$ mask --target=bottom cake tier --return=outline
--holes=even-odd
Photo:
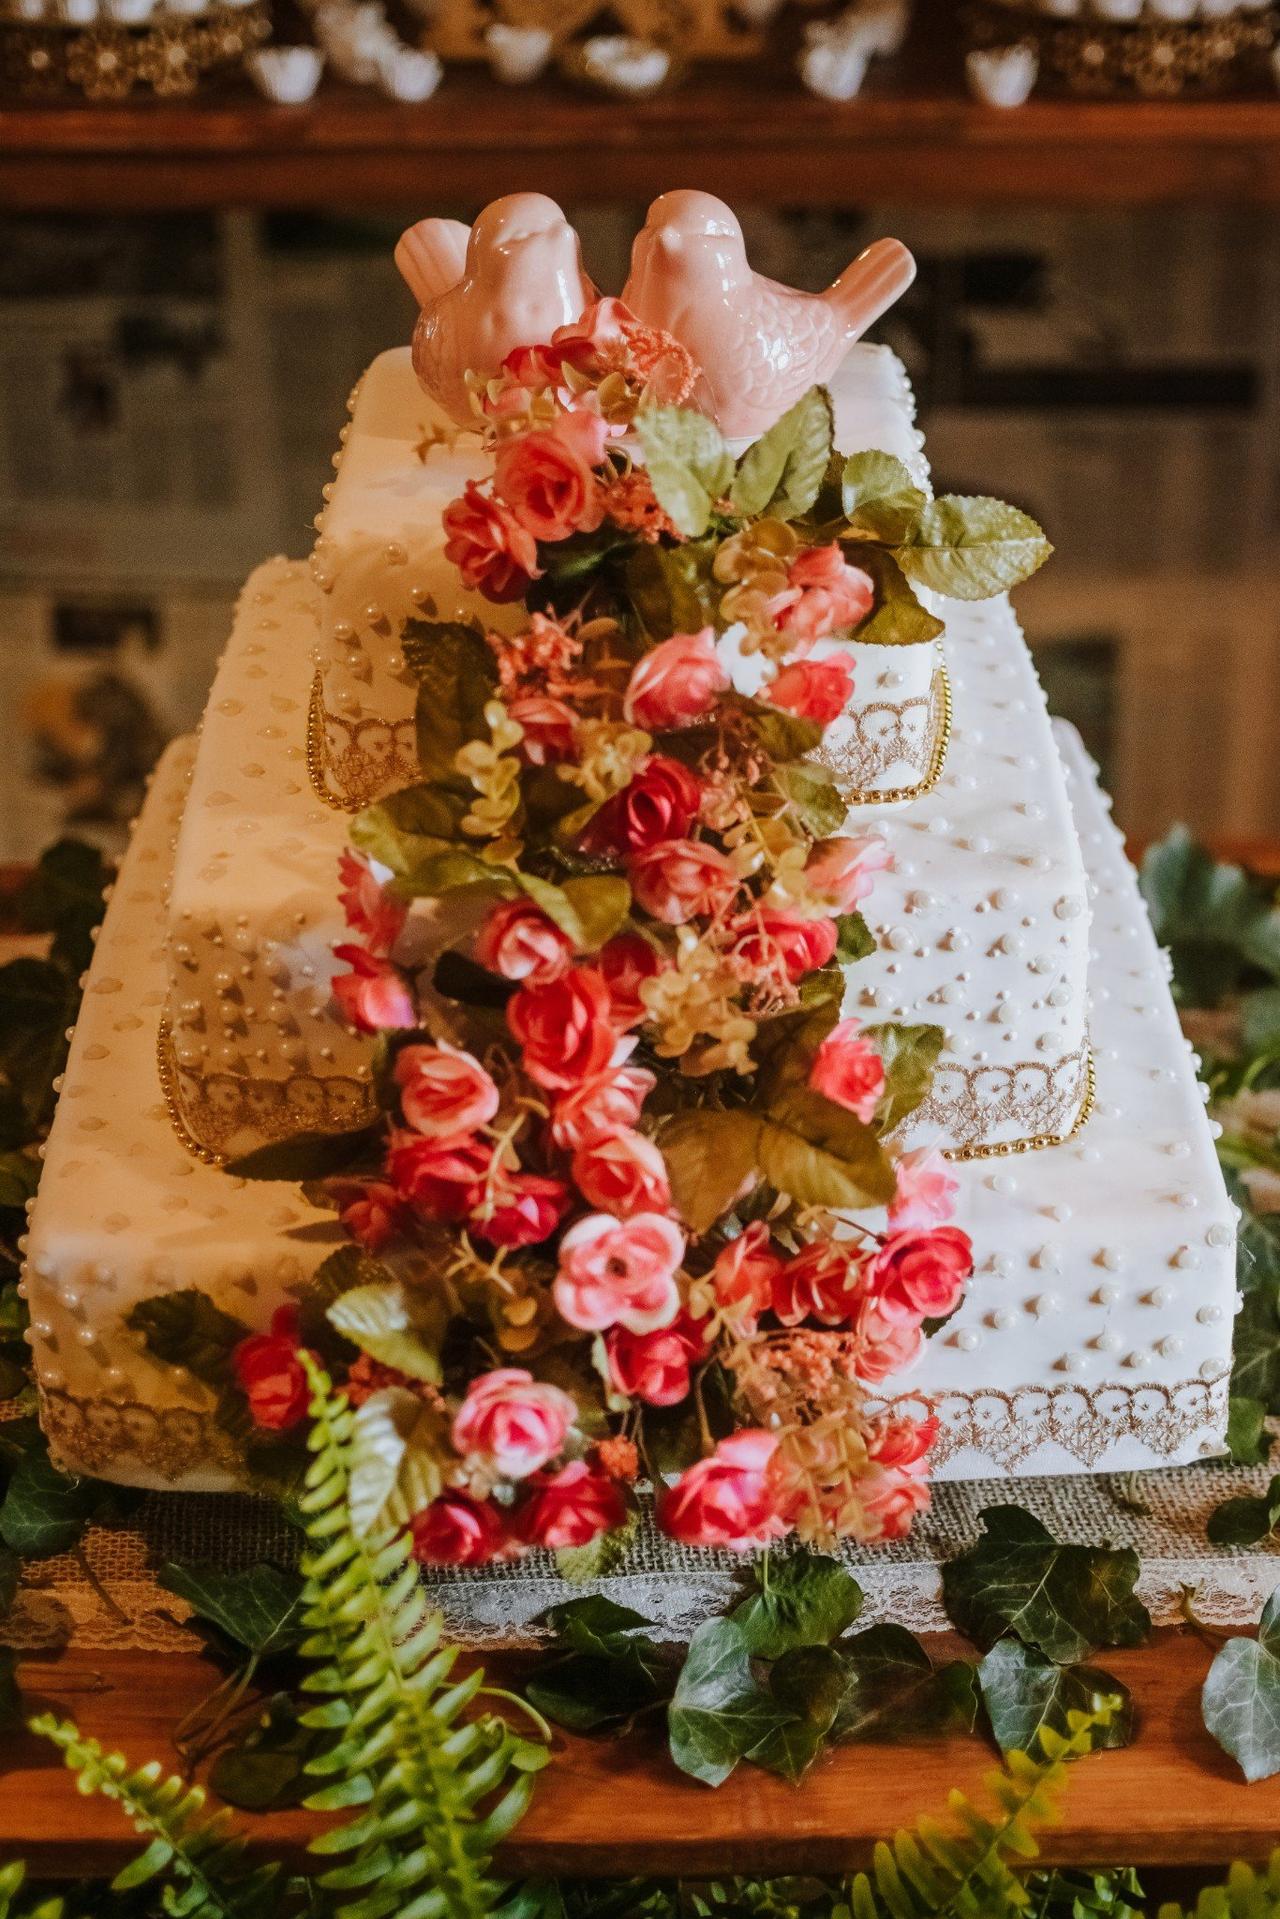
[[[1091,970],[1097,1099],[1089,1125],[1070,1143],[1004,1159],[957,1163],[958,1218],[975,1240],[978,1266],[964,1306],[896,1385],[898,1399],[938,1413],[937,1476],[962,1479],[1141,1468],[1190,1460],[1222,1451],[1233,1310],[1235,1216],[1218,1169],[1202,1098],[1132,871],[1076,735],[1057,733],[1094,897],[1095,948]],[[157,1032],[166,993],[164,888],[190,773],[193,741],[178,741],[164,756],[106,913],[51,1135],[29,1236],[26,1277],[43,1420],[57,1456],[67,1467],[146,1487],[219,1490],[236,1484],[236,1451],[215,1419],[211,1394],[184,1369],[151,1359],[124,1321],[137,1301],[190,1287],[255,1326],[301,1285],[342,1238],[334,1220],[286,1184],[251,1184],[192,1158],[173,1131],[157,1071]]]

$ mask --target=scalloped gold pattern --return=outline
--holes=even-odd
[[[250,1129],[264,1141],[290,1138],[302,1133],[336,1133],[355,1129],[377,1118],[378,1109],[371,1082],[340,1075],[294,1074],[276,1081],[231,1073],[200,1073],[181,1067],[175,1059],[168,1017],[162,1016],[157,1033],[157,1070],[167,1111],[178,1138],[188,1152],[208,1165],[225,1164],[227,1149],[238,1134]]]
[[[855,707],[848,716],[854,736],[837,747],[821,747],[814,756],[832,771],[847,805],[891,804],[922,797],[936,786],[944,768],[952,730],[952,698],[945,658],[940,655],[927,693],[901,702],[878,701]],[[918,782],[894,788],[878,787],[873,783],[902,762],[922,766]]]

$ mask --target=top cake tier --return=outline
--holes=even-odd
[[[485,467],[479,436],[460,431],[418,385],[407,348],[380,354],[356,388],[318,528],[311,566],[321,600],[313,726],[328,788],[337,801],[354,809],[413,777],[416,767],[413,721],[415,684],[397,650],[404,620],[478,618],[491,628],[514,631],[528,617],[522,605],[497,606],[466,587],[444,552],[443,511]],[[878,703],[882,715],[869,731],[851,731],[844,770],[852,786],[879,793],[918,786],[938,743],[942,701],[933,646],[853,648],[857,695]],[[911,390],[900,362],[887,348],[858,344],[830,383],[836,418],[836,444],[846,452],[877,449],[901,458],[921,486],[928,476]],[[887,728],[883,714],[891,708],[897,717]]]

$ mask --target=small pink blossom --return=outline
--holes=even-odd
[[[650,1405],[667,1406],[677,1404],[687,1397],[691,1383],[691,1365],[706,1353],[706,1324],[683,1312],[669,1326],[647,1334],[634,1334],[615,1326],[604,1336],[611,1381],[619,1391]]]
[[[478,930],[475,941],[475,956],[480,964],[508,979],[542,987],[561,977],[571,965],[575,950],[572,940],[530,899],[522,897],[502,902],[492,907]]]
[[[767,1223],[758,1219],[749,1224],[717,1254],[712,1271],[712,1284],[719,1305],[732,1313],[736,1324],[745,1332],[753,1331],[759,1315],[773,1306],[775,1284],[782,1273],[784,1263],[773,1245]]]
[[[875,834],[856,838],[842,836],[817,843],[805,868],[805,877],[811,891],[828,902],[837,913],[851,913],[871,891],[875,874],[892,867],[892,855],[885,841]]]
[[[522,1171],[502,1174],[492,1182],[467,1221],[472,1231],[490,1244],[510,1248],[543,1244],[558,1228],[573,1204],[573,1195],[564,1180],[551,1176]]]
[[[638,1213],[666,1213],[671,1206],[671,1194],[665,1161],[654,1142],[638,1132],[627,1130],[586,1143],[575,1152],[572,1164],[572,1179],[588,1204],[623,1220]]]
[[[334,947],[334,956],[352,967],[351,973],[334,975],[330,988],[345,1018],[360,1031],[369,1033],[412,1029],[417,1023],[417,1015],[412,996],[399,969],[388,960],[373,954],[357,944],[345,943]]]
[[[448,1491],[433,1501],[413,1518],[411,1525],[412,1555],[418,1562],[430,1565],[476,1565],[486,1563],[503,1554],[507,1544],[503,1520],[498,1508],[490,1502],[475,1500],[460,1492]]]
[[[514,1523],[520,1537],[529,1544],[556,1550],[580,1548],[601,1534],[618,1529],[626,1515],[626,1503],[618,1484],[602,1471],[581,1459],[570,1462],[553,1475],[535,1478],[528,1483],[527,1494],[514,1515]]]
[[[973,1269],[972,1243],[966,1233],[952,1226],[940,1226],[929,1232],[906,1231],[893,1234],[880,1249],[871,1265],[870,1286],[881,1314],[887,1319],[910,1323],[948,1316],[958,1306]]]
[[[887,1318],[874,1297],[863,1301],[854,1324],[856,1347],[855,1369],[858,1377],[868,1384],[879,1384],[889,1377],[902,1371],[917,1358],[923,1343],[919,1320],[896,1320]]]
[[[367,951],[375,955],[389,954],[404,925],[407,909],[375,876],[368,863],[345,849],[339,859],[340,900],[347,926],[361,938]]]
[[[866,1435],[868,1456],[883,1467],[918,1473],[925,1473],[927,1455],[938,1436],[939,1422],[934,1415],[920,1421],[883,1415],[868,1424]]]
[[[449,504],[442,515],[446,556],[458,569],[465,585],[498,604],[521,599],[532,579],[540,576],[535,538],[505,505],[483,494],[474,481],[468,480],[462,496]]]
[[[532,1374],[522,1368],[501,1368],[473,1379],[452,1424],[452,1443],[459,1454],[505,1479],[520,1480],[541,1469],[559,1454],[576,1417],[577,1408],[569,1395],[554,1385],[535,1380]]]
[[[575,754],[575,713],[565,700],[547,694],[523,693],[508,701],[508,716],[524,730],[517,750],[526,763],[539,766],[571,762]]]
[[[830,724],[846,709],[853,694],[854,676],[852,660],[843,655],[834,655],[821,661],[809,660],[794,661],[782,667],[763,689],[764,696],[771,704],[823,726]]]
[[[488,1073],[473,1056],[444,1043],[437,1045],[408,1045],[395,1056],[394,1076],[401,1093],[401,1105],[406,1123],[415,1131],[435,1138],[454,1138],[487,1124],[498,1111],[499,1091]]]
[[[599,1331],[618,1324],[635,1333],[646,1333],[671,1323],[680,1307],[676,1276],[685,1252],[685,1237],[672,1220],[656,1213],[642,1213],[622,1222],[599,1212],[576,1222],[562,1238],[559,1253],[559,1270],[553,1287],[556,1306],[567,1323],[582,1330]]]
[[[895,1164],[896,1190],[888,1212],[889,1224],[897,1231],[928,1226],[949,1220],[953,1215],[958,1183],[950,1174],[946,1160],[937,1149],[921,1148],[903,1154]]]
[[[628,1129],[636,1124],[645,1100],[656,1084],[654,1075],[645,1069],[624,1065],[606,1071],[582,1082],[559,1097],[552,1109],[552,1133],[556,1144],[564,1150],[575,1151],[589,1142]]]
[[[850,1111],[866,1125],[872,1121],[884,1090],[886,1074],[882,1057],[874,1045],[861,1034],[859,1020],[851,1017],[838,1023],[821,1043],[811,1066],[808,1078],[809,1086],[834,1103]]]
[[[801,550],[788,566],[788,586],[769,601],[769,611],[776,628],[791,635],[798,644],[806,646],[833,633],[846,631],[862,623],[876,601],[874,582],[866,572],[847,563],[837,542]]]
[[[697,917],[714,918],[729,907],[739,889],[739,877],[727,856],[706,842],[684,839],[665,841],[633,857],[627,867],[634,897],[643,910],[662,923],[678,925]]]
[[[776,1493],[770,1469],[778,1443],[776,1435],[760,1429],[745,1428],[720,1441],[714,1453],[690,1466],[658,1500],[657,1515],[662,1530],[683,1543],[745,1551],[784,1535],[790,1529],[777,1510]]]
[[[701,717],[713,706],[717,695],[729,688],[730,678],[716,651],[712,627],[707,627],[694,634],[678,634],[652,648],[633,668],[624,701],[624,715],[631,723],[652,732],[680,728]]]

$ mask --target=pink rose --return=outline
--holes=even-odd
[[[951,1226],[941,1226],[930,1232],[905,1231],[893,1234],[875,1255],[870,1272],[870,1289],[884,1318],[909,1323],[948,1316],[959,1304],[973,1269],[972,1244],[966,1232]]]
[[[653,733],[685,726],[708,711],[718,695],[729,687],[730,678],[716,652],[712,627],[706,627],[694,634],[678,634],[655,646],[633,667],[624,701],[624,713],[629,722]]]
[[[892,867],[892,855],[884,840],[872,834],[858,838],[833,838],[816,844],[804,871],[811,892],[826,899],[837,913],[849,913],[871,892],[875,874]]]
[[[875,584],[866,572],[847,563],[837,542],[824,546],[804,549],[789,563],[787,587],[769,602],[769,611],[776,627],[792,636],[799,645],[806,646],[835,632],[857,627],[871,610],[875,599]]]
[[[395,1058],[394,1077],[400,1089],[402,1110],[406,1124],[419,1133],[437,1138],[456,1138],[487,1124],[498,1113],[499,1092],[490,1075],[473,1056],[444,1043],[437,1045],[410,1045],[402,1048]]]
[[[427,1218],[457,1221],[473,1212],[481,1200],[492,1163],[492,1148],[478,1138],[438,1139],[411,1132],[392,1133],[386,1161],[388,1176],[399,1194]]]
[[[474,1500],[461,1492],[449,1491],[438,1497],[414,1517],[411,1523],[412,1553],[415,1560],[428,1565],[475,1565],[489,1562],[504,1551],[506,1537],[500,1512],[491,1502]]]
[[[635,1131],[622,1131],[610,1137],[598,1138],[579,1147],[572,1161],[572,1179],[588,1204],[624,1220],[638,1213],[665,1213],[670,1209],[671,1195],[665,1160],[654,1142]]]
[[[734,937],[730,952],[753,977],[781,974],[790,983],[827,964],[834,955],[838,941],[838,928],[832,919],[804,919],[791,910],[776,908],[757,907],[734,922]]]
[[[919,1321],[891,1320],[882,1313],[878,1301],[872,1298],[864,1301],[854,1326],[857,1355],[855,1365],[857,1376],[868,1384],[879,1384],[891,1375],[901,1372],[917,1358],[923,1342]]]
[[[510,508],[519,524],[539,542],[560,542],[574,533],[597,529],[604,516],[603,489],[593,469],[603,459],[607,428],[600,416],[577,412],[559,416],[552,425],[499,441],[495,458],[494,491]]]
[[[567,1089],[604,1071],[610,1065],[617,1039],[612,1019],[612,1001],[607,983],[600,971],[579,965],[559,979],[542,986],[526,985],[509,1000],[505,1013],[508,1027],[521,1049],[524,1071],[539,1085],[553,1091]]]
[[[888,1212],[889,1224],[896,1230],[925,1227],[948,1220],[953,1214],[958,1184],[951,1176],[946,1162],[939,1150],[922,1148],[902,1154],[895,1166],[896,1190]]]
[[[480,964],[508,979],[541,987],[559,978],[569,969],[575,950],[571,939],[531,899],[521,897],[494,905],[481,925],[475,939],[475,956]]]
[[[663,1530],[682,1543],[744,1551],[784,1535],[789,1526],[776,1509],[776,1494],[769,1469],[779,1442],[774,1434],[758,1429],[745,1428],[720,1441],[714,1453],[691,1466],[659,1498],[656,1515]]]
[[[554,1285],[554,1300],[565,1322],[582,1330],[598,1331],[619,1324],[634,1333],[646,1333],[670,1324],[679,1310],[680,1298],[676,1278],[685,1250],[685,1236],[672,1220],[655,1213],[642,1213],[622,1222],[599,1212],[576,1222],[565,1234],[559,1248],[559,1269]]]
[[[598,966],[608,985],[614,1025],[624,1031],[643,1022],[647,1016],[647,1009],[640,995],[640,988],[645,981],[656,976],[662,965],[661,957],[650,941],[638,934],[622,933],[606,942],[598,957]]]
[[[712,1271],[712,1282],[718,1304],[732,1313],[735,1321],[745,1331],[753,1330],[758,1317],[772,1305],[775,1285],[783,1270],[783,1261],[774,1248],[766,1222],[756,1219],[717,1254]]]
[[[466,586],[498,604],[521,599],[532,579],[540,576],[535,538],[505,506],[482,493],[474,481],[468,480],[462,497],[448,504],[442,516],[446,558],[457,567]]]
[[[467,1220],[473,1232],[490,1244],[510,1248],[540,1244],[555,1232],[572,1206],[572,1195],[564,1180],[528,1172],[502,1173]]]
[[[572,708],[563,700],[546,694],[524,693],[508,701],[508,716],[523,728],[523,736],[517,749],[526,763],[539,766],[570,762],[575,756],[575,716]]]
[[[576,1419],[577,1409],[569,1395],[552,1384],[537,1381],[526,1369],[504,1368],[481,1375],[472,1382],[452,1424],[452,1443],[459,1454],[508,1480],[523,1479],[545,1466],[561,1452],[566,1438]]]
[[[808,1078],[809,1086],[834,1103],[850,1111],[865,1124],[872,1122],[885,1086],[885,1070],[882,1058],[875,1046],[860,1033],[860,1020],[851,1017],[838,1023],[820,1045],[811,1066]]]
[[[412,996],[399,969],[388,960],[374,955],[357,945],[346,943],[334,946],[335,957],[351,966],[353,972],[334,975],[331,984],[332,993],[344,1017],[360,1031],[369,1033],[411,1029],[417,1024],[417,1014]]]
[[[925,1459],[939,1432],[939,1420],[932,1416],[921,1421],[882,1416],[867,1427],[866,1436],[869,1457],[885,1468],[922,1473],[926,1470]]]
[[[269,1431],[286,1431],[299,1423],[306,1413],[311,1393],[302,1362],[298,1312],[296,1308],[286,1304],[275,1311],[267,1333],[245,1337],[231,1351],[231,1366],[247,1398],[250,1413],[256,1426]]]
[[[339,859],[340,900],[347,925],[363,939],[367,951],[375,956],[389,954],[404,924],[407,910],[375,876],[366,861],[345,849]]]
[[[615,1481],[583,1460],[575,1460],[553,1475],[534,1479],[513,1520],[521,1538],[530,1544],[558,1550],[582,1547],[602,1533],[613,1531],[621,1525],[627,1513],[624,1496]]]
[[[556,1099],[551,1115],[552,1133],[556,1144],[564,1150],[575,1151],[586,1143],[634,1126],[646,1099],[656,1083],[654,1075],[647,1070],[623,1065],[585,1080]]]
[[[854,693],[853,661],[840,654],[820,661],[808,660],[796,661],[782,667],[763,689],[765,698],[773,705],[823,726],[830,724],[844,711]]]
[[[913,1473],[880,1468],[867,1475],[858,1486],[863,1514],[862,1537],[865,1543],[902,1539],[909,1533],[916,1515],[929,1507],[931,1498],[928,1482]]]
[[[739,889],[739,878],[727,856],[706,842],[685,839],[667,841],[637,855],[629,862],[628,875],[636,902],[654,918],[668,924],[682,924],[696,917],[713,917],[727,909]]]
[[[774,1280],[772,1301],[775,1314],[786,1325],[795,1325],[809,1318],[831,1327],[849,1324],[864,1294],[864,1267],[855,1244],[817,1238],[782,1265]]]
[[[345,1231],[368,1251],[377,1253],[403,1229],[410,1215],[395,1186],[372,1178],[334,1178],[325,1182],[325,1190],[337,1206],[340,1221]]]
[[[706,1324],[695,1320],[685,1311],[669,1326],[647,1334],[636,1335],[621,1327],[613,1327],[604,1338],[611,1378],[618,1391],[651,1405],[664,1406],[675,1405],[687,1397],[691,1382],[691,1365],[706,1352]]]
[[[633,777],[628,786],[605,802],[591,819],[581,837],[580,846],[589,854],[629,856],[665,841],[683,838],[697,816],[701,795],[699,781],[681,762],[656,755]]]

